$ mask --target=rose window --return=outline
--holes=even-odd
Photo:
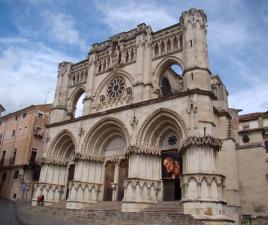
[[[172,137],[171,135],[168,139],[168,143],[170,147],[171,146],[176,145],[177,141],[177,137],[172,135]]]
[[[107,96],[110,98],[117,98],[123,95],[125,88],[125,79],[123,77],[119,76],[117,77],[116,77],[108,84],[107,91]]]

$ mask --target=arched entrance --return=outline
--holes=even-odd
[[[73,135],[68,130],[64,130],[58,134],[54,139],[50,147],[46,156],[47,160],[54,160],[60,162],[59,165],[55,164],[49,164],[46,169],[42,167],[47,175],[40,176],[40,182],[48,183],[56,188],[60,192],[57,199],[55,199],[55,195],[48,193],[47,196],[45,194],[45,200],[51,201],[52,198],[54,202],[55,201],[66,200],[69,196],[69,184],[74,180],[75,168],[75,164],[73,160],[73,156],[75,152],[75,144]]]
[[[180,180],[182,176],[182,157],[179,151],[179,147],[182,141],[186,134],[186,127],[183,121],[178,114],[168,109],[161,108],[150,115],[143,125],[140,133],[139,134],[139,144],[147,146],[161,150],[161,173],[162,191],[163,201],[177,201],[181,199],[181,193]]]
[[[106,147],[104,154],[107,159],[105,166],[104,192],[104,196],[103,200],[106,201],[120,201],[122,200],[124,196],[124,192],[123,183],[126,178],[127,178],[128,172],[128,160],[124,157],[124,153],[126,148],[126,142],[123,137],[119,136],[115,136],[112,140],[109,141]]]
[[[105,118],[96,123],[88,134],[86,140],[85,139],[84,151],[92,155],[100,156],[104,161],[102,172],[102,196],[103,201],[121,201],[124,197],[124,189],[123,184],[128,175],[128,160],[126,157],[126,150],[129,143],[129,137],[127,129],[125,125],[119,120],[115,118],[109,117],[110,118]]]

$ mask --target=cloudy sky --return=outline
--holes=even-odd
[[[180,16],[183,11],[193,7],[204,9],[208,17],[208,41],[210,68],[213,73],[220,75],[229,92],[229,101],[230,107],[242,109],[244,113],[268,110],[268,1],[264,0],[253,1],[249,0],[138,0],[117,1],[101,0],[21,0],[0,0],[0,102],[6,109],[6,114],[30,105],[53,101],[56,82],[58,63],[65,60],[76,62],[86,58],[89,48],[92,43],[103,41],[113,35],[120,32],[135,28],[137,24],[144,22],[152,27],[155,31],[178,22]]]

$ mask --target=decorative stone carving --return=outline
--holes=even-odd
[[[100,200],[101,200],[101,196],[102,184],[96,183],[92,183],[77,181],[71,181],[69,184],[69,197],[67,201],[67,206],[69,205],[73,205],[73,203],[77,202],[78,203],[84,202],[85,203],[95,203]],[[73,207],[69,207],[67,208],[71,208]],[[71,203],[72,201],[72,204],[69,204]]]
[[[51,164],[63,166],[67,166],[68,165],[68,161],[66,161],[59,159],[54,159],[50,158],[42,157],[39,162],[41,164]]]
[[[222,146],[222,143],[220,139],[210,136],[204,136],[200,137],[194,136],[190,136],[192,137],[189,137],[185,140],[184,141],[182,145],[182,149],[184,149],[190,146],[191,145],[195,145],[199,146],[204,145],[209,145],[218,151],[220,151]]]
[[[39,182],[34,185],[34,192],[33,197],[34,195],[33,201],[36,201],[37,203],[37,197],[42,194],[44,195],[45,203],[46,204],[58,202],[61,200],[63,200],[64,190],[64,185],[55,184],[45,183]]]
[[[103,156],[88,154],[78,153],[74,153],[74,161],[80,160],[91,161],[100,162],[104,162],[104,158]]]
[[[124,180],[124,197],[123,201],[125,202],[130,201],[132,202],[155,203],[159,201],[159,194],[161,190],[161,182],[159,181],[150,180],[146,180],[134,178],[130,179],[131,178]]]
[[[194,200],[203,200],[205,201],[210,200],[219,201],[223,201],[223,192],[225,176],[214,174],[204,174],[201,173],[197,174],[184,174],[181,180],[181,186],[183,194],[183,201]]]
[[[156,147],[142,146],[139,147],[135,145],[130,145],[132,146],[129,146],[127,150],[127,154],[133,154],[131,153],[140,154],[151,155],[156,156],[160,156],[161,154],[161,149]]]

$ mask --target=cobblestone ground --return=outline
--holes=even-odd
[[[15,214],[15,207],[13,203],[9,201],[2,199],[0,199],[0,225],[20,225],[16,219]]]

